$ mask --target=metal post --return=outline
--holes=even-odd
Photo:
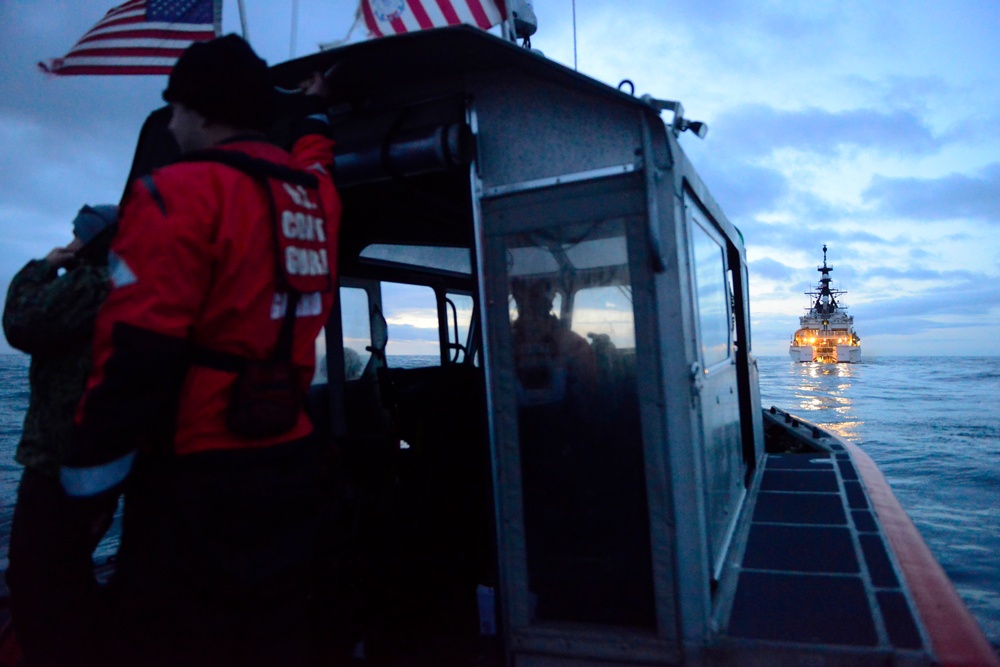
[[[222,0],[214,0],[213,5],[214,29],[214,34],[217,38],[222,35]]]
[[[517,42],[517,34],[514,21],[514,13],[511,7],[511,1],[509,0],[503,4],[505,15],[501,24],[502,38],[508,41]]]
[[[242,35],[243,39],[249,42],[248,30],[247,25],[245,9],[244,5],[243,0],[238,0],[238,5],[241,27]]]
[[[291,28],[289,57],[290,59],[295,57],[296,40],[297,36],[298,14],[298,0],[292,0]]]
[[[575,0],[572,0],[572,9],[573,31],[574,64],[574,70],[578,70],[577,51],[577,32],[576,9],[576,5]]]

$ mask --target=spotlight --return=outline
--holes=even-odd
[[[698,138],[703,138],[707,135],[708,128],[707,124],[701,121],[689,121],[683,117],[684,111],[683,105],[678,101],[655,99],[647,93],[639,98],[658,111],[670,111],[674,113],[674,118],[671,128],[675,136],[686,130],[691,130]]]

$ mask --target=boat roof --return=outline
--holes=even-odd
[[[559,85],[606,97],[610,101],[633,105],[648,110],[649,106],[639,99],[525,48],[472,26],[460,25],[384,37],[351,44],[281,63],[272,67],[275,84],[292,89],[316,71],[326,72],[335,67],[331,75],[335,96],[343,96],[344,100],[364,89],[407,87],[425,80],[467,76],[509,70],[515,70],[547,80]]]
[[[359,109],[392,106],[412,97],[425,99],[435,93],[445,96],[468,89],[462,82],[507,76],[530,78],[557,89],[576,91],[608,105],[633,109],[658,123],[663,123],[659,111],[642,99],[602,82],[509,41],[472,26],[460,25],[384,37],[346,45],[277,64],[272,67],[275,84],[285,89],[297,89],[301,83],[317,71],[326,73],[332,89],[331,105],[353,109],[346,115],[353,116]],[[727,218],[675,140],[671,136],[673,169],[681,173],[713,219],[737,245],[742,257],[744,253],[742,235]]]

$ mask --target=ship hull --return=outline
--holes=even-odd
[[[813,348],[810,346],[791,346],[789,349],[789,354],[793,361],[800,362],[809,362],[813,361]]]
[[[800,362],[811,362],[816,361],[824,363],[856,363],[860,361],[861,357],[861,346],[840,345],[836,346],[836,356],[832,359],[824,359],[818,358],[814,349],[812,346],[798,346],[792,345],[789,349],[789,355],[793,361]]]
[[[861,346],[837,346],[837,363],[856,363],[860,361],[861,355]]]

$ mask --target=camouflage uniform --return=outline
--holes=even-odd
[[[46,260],[32,260],[11,280],[3,315],[3,329],[11,345],[32,355],[30,370],[30,401],[21,439],[14,458],[25,467],[19,487],[10,536],[9,567],[6,573],[14,629],[27,663],[37,667],[58,667],[71,664],[82,667],[94,667],[103,664],[94,638],[102,636],[104,614],[90,557],[114,509],[116,497],[89,504],[71,502],[62,490],[57,474],[73,441],[73,418],[91,367],[91,343],[97,311],[109,292],[108,268],[75,259],[61,276]]]
[[[3,328],[10,345],[32,355],[30,370],[31,395],[22,435],[15,457],[18,462],[34,470],[55,477],[72,441],[73,418],[91,368],[91,343],[97,311],[109,292],[108,268],[78,262],[61,275],[44,260],[32,260],[16,274],[9,287],[3,315]]]

